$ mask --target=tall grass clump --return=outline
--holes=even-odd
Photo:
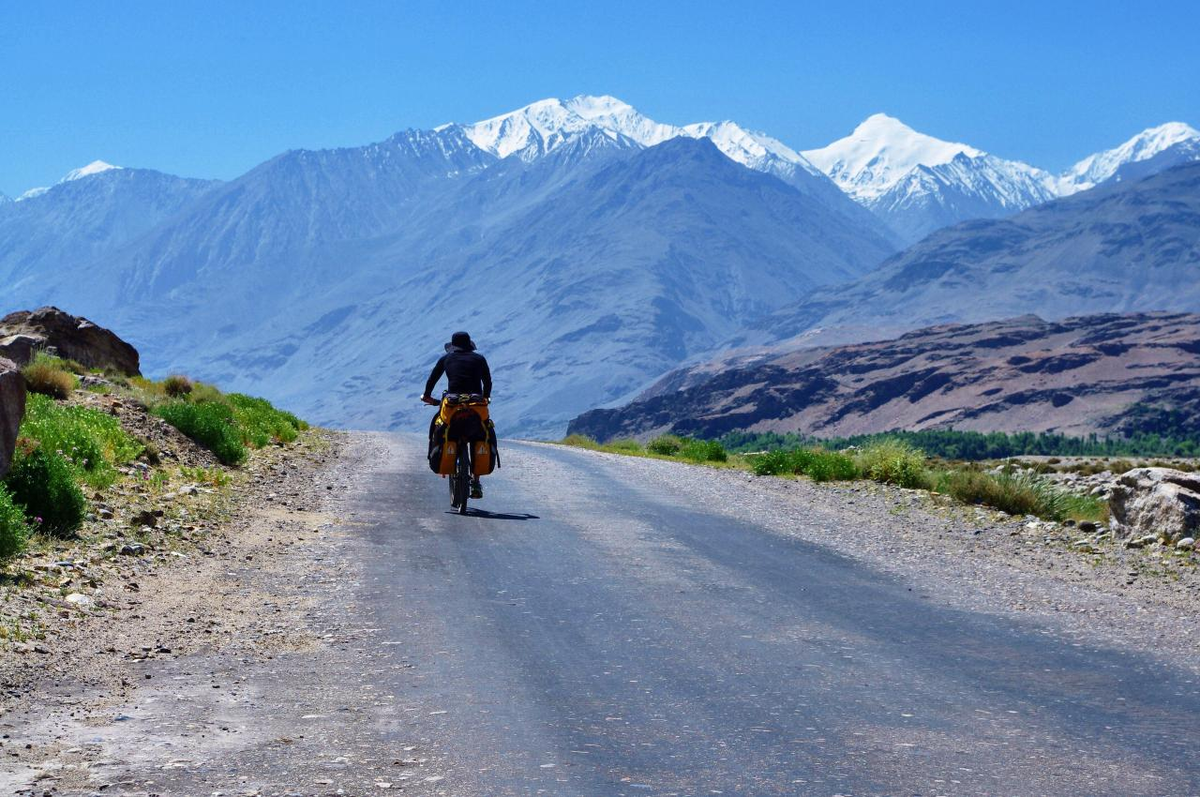
[[[8,559],[20,552],[24,549],[30,530],[23,511],[14,501],[6,489],[0,486],[0,561]]]
[[[586,435],[578,434],[569,434],[560,442],[564,445],[591,450],[600,450],[600,444],[594,439]]]
[[[636,455],[645,453],[645,449],[637,440],[630,438],[618,438],[610,441],[603,445],[604,450],[610,451],[616,453]]]
[[[110,486],[119,476],[114,466],[131,461],[141,453],[142,445],[125,431],[115,417],[92,408],[60,405],[47,396],[34,394],[28,397],[25,416],[20,427],[20,435],[36,442],[42,450],[56,453],[69,465],[79,481],[98,488]]]
[[[69,361],[38,351],[30,362],[22,370],[28,391],[62,400],[68,398],[78,385],[78,380],[71,370]]]
[[[805,475],[817,482],[854,479],[860,476],[859,470],[854,461],[847,455],[818,448],[798,448],[787,450],[777,450],[754,456],[751,461],[752,470],[758,475]]]
[[[986,505],[1013,515],[1033,515],[1046,520],[1061,521],[1069,518],[1082,519],[1101,519],[1106,516],[1106,507],[1100,499],[1073,494],[1060,489],[1048,481],[1028,472],[1016,473],[1004,472],[995,474],[972,470],[957,470],[943,474],[935,488],[964,503]]]
[[[151,411],[165,420],[185,435],[212,451],[223,464],[236,465],[246,460],[247,452],[242,435],[235,418],[234,409],[228,404],[217,401],[193,402],[181,399],[174,399],[155,406]]]
[[[931,481],[926,465],[926,457],[924,453],[902,440],[885,438],[869,444],[854,455],[853,460],[864,477],[874,481],[891,484],[906,488],[929,488]]]
[[[646,450],[654,454],[665,456],[673,456],[678,454],[684,443],[683,439],[675,435],[665,434],[652,439],[646,446]]]
[[[308,425],[293,414],[276,408],[266,400],[237,393],[226,395],[225,399],[233,409],[234,418],[241,431],[244,443],[260,449],[274,440],[285,443],[293,442],[302,430],[307,429]]]
[[[162,383],[163,390],[168,397],[177,398],[190,394],[194,388],[193,383],[187,376],[177,374],[173,375],[169,375]]]
[[[708,440],[684,439],[677,453],[679,457],[696,462],[727,462],[728,455],[723,446],[718,441]]]
[[[83,523],[86,507],[85,499],[76,482],[72,466],[61,456],[30,441],[26,441],[3,482],[14,503],[22,509],[26,518],[32,521],[34,530],[58,537],[68,537]]]

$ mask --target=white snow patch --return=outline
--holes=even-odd
[[[1200,139],[1200,131],[1182,122],[1170,122],[1141,132],[1119,146],[1115,148],[1090,155],[1077,163],[1059,177],[1058,191],[1060,195],[1068,195],[1092,188],[1110,178],[1125,164],[1146,160],[1174,145],[1190,139]]]

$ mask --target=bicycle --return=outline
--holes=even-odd
[[[480,473],[490,473],[498,463],[494,449],[494,432],[486,413],[487,400],[481,396],[464,394],[444,394],[442,401],[422,397],[424,403],[442,408],[444,403],[448,407],[458,406],[453,412],[448,413],[443,409],[435,419],[435,425],[441,417],[449,421],[444,444],[454,446],[454,463],[449,472],[436,468],[437,472],[447,475],[452,508],[462,515],[467,514],[473,481],[479,477],[476,471],[476,455],[485,457]],[[452,439],[451,435],[455,430],[455,419],[463,412],[471,412],[470,423],[464,423]],[[473,408],[484,406],[482,418]]]

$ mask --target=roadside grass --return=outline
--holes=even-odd
[[[155,445],[129,434],[115,415],[65,400],[77,386],[76,373],[88,373],[78,364],[39,352],[26,372],[27,386],[26,408],[11,468],[0,482],[0,565],[34,543],[37,550],[53,540],[72,536],[81,528],[87,512],[87,494],[110,487],[130,471],[124,466],[141,457],[152,469],[142,472],[140,491],[161,492],[171,480]],[[310,426],[292,413],[277,409],[266,400],[242,394],[224,394],[215,387],[176,374],[160,381],[108,373],[101,391],[156,414],[214,453],[223,466],[244,463],[250,449],[293,442]],[[221,468],[179,468],[182,477],[214,488],[229,484],[230,474]]]
[[[561,444],[596,451],[677,461],[686,460],[713,466],[746,469],[760,476],[805,477],[817,482],[866,480],[946,495],[963,504],[988,506],[1017,516],[1031,515],[1048,520],[1108,520],[1107,504],[1100,499],[1067,492],[1033,472],[1009,469],[998,473],[986,472],[975,464],[932,463],[921,450],[903,440],[877,439],[859,448],[838,452],[821,447],[799,447],[744,454],[729,454],[718,441],[705,441],[666,435],[651,440],[643,447],[636,440],[624,439],[601,443],[582,435],[570,435]]]
[[[148,406],[151,411],[212,452],[224,465],[239,465],[245,461],[250,448],[261,448],[276,442],[284,444],[293,442],[309,425],[292,413],[280,410],[264,399],[238,393],[225,394],[212,385],[193,381],[182,375],[173,375],[160,382],[139,378],[132,380],[131,388],[136,398]]]
[[[130,462],[142,452],[143,446],[124,430],[116,418],[98,410],[84,407],[63,405],[44,395],[32,394],[27,397],[26,413],[20,427],[19,435],[37,443],[38,447],[63,459],[80,482],[94,488],[103,488],[112,484],[120,476],[115,467]]]
[[[0,561],[11,557],[25,549],[30,532],[29,524],[21,507],[15,503],[9,492],[4,488],[0,486]]]

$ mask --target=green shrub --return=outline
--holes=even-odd
[[[45,395],[57,399],[66,399],[78,385],[78,380],[70,370],[68,361],[37,351],[32,361],[22,369],[28,392]]]
[[[647,444],[646,449],[651,453],[660,455],[671,456],[677,455],[683,445],[683,441],[679,436],[667,434],[656,437]]]
[[[852,480],[860,477],[860,473],[852,458],[844,454],[819,449],[809,450],[811,456],[802,472],[817,482],[840,480]]]
[[[163,382],[163,389],[166,395],[173,398],[178,398],[191,393],[194,388],[192,381],[186,376],[182,375],[169,375]]]
[[[592,450],[598,450],[600,447],[596,440],[588,436],[579,434],[570,434],[560,442],[564,445]]]
[[[277,409],[266,400],[237,393],[226,395],[225,399],[232,408],[235,420],[241,431],[243,442],[256,448],[260,448],[275,440],[286,443],[293,442],[307,425],[294,415]]]
[[[630,454],[639,454],[643,453],[645,449],[637,440],[629,438],[623,438],[610,441],[603,446],[605,450],[611,451],[615,453]]]
[[[72,467],[64,458],[39,446],[30,451],[18,455],[5,479],[5,483],[14,503],[20,506],[37,531],[60,537],[70,536],[83,522],[86,506],[84,497],[76,483]]]
[[[165,420],[181,432],[213,452],[222,463],[229,465],[239,464],[245,460],[247,452],[231,406],[220,401],[208,401],[197,403],[180,399],[175,399],[153,407],[152,412]]]
[[[987,505],[1013,515],[1033,515],[1047,520],[1060,521],[1070,518],[1081,519],[1103,519],[1107,513],[1106,504],[1097,498],[1072,494],[1058,488],[1053,484],[1030,473],[1015,474],[1007,472],[998,474],[961,470],[944,474],[937,485],[938,491],[946,493],[965,503]]]
[[[116,418],[98,410],[76,406],[64,406],[44,395],[29,395],[25,415],[20,428],[20,434],[37,442],[43,450],[58,453],[72,469],[78,479],[93,487],[105,487],[113,483],[118,475],[114,466],[131,461],[141,453],[142,445],[125,431]]]
[[[727,453],[720,442],[712,440],[706,440],[684,439],[678,452],[678,456],[696,462],[725,462],[727,458]]]
[[[817,448],[799,448],[788,450],[777,450],[754,456],[752,460],[752,468],[757,475],[806,475],[816,481],[848,480],[858,478],[860,473],[853,459],[846,455]]]
[[[883,439],[866,446],[854,456],[855,463],[865,477],[874,481],[892,484],[907,488],[929,487],[930,481],[927,472],[925,454],[904,441],[893,439]]]
[[[9,493],[4,489],[0,487],[0,561],[10,558],[24,549],[29,532],[28,524],[22,510],[13,500]]]

